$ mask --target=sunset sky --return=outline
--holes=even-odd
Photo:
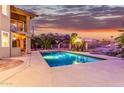
[[[117,6],[113,5],[109,6],[105,5],[58,5],[54,6],[48,5],[49,6],[43,5],[23,5],[21,6],[15,6],[28,11],[36,13],[36,14],[40,16],[37,17],[32,21],[33,23],[38,25],[37,32],[37,33],[46,32],[61,32],[65,33],[76,32],[80,34],[78,35],[83,35],[85,32],[85,36],[86,34],[90,34],[95,37],[97,36],[99,38],[97,35],[101,33],[101,35],[105,36],[109,34],[109,37],[113,35],[113,36],[117,36],[118,34],[117,30],[119,29],[123,29],[124,25],[124,6]]]

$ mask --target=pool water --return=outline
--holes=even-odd
[[[43,52],[41,53],[43,57],[46,61],[50,67],[62,66],[66,65],[77,64],[91,62],[96,62],[101,60],[105,60],[103,59],[94,57],[83,55],[73,53],[67,52],[57,51],[53,51],[55,52]]]

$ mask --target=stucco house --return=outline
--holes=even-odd
[[[15,7],[16,6],[6,5],[0,5],[0,58],[14,56],[18,56],[22,54],[23,53],[30,53],[31,51],[31,45],[30,45],[32,34],[30,31],[30,23],[31,17],[32,19],[35,15],[26,11],[23,10]]]

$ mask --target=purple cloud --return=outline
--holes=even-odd
[[[52,6],[48,5],[48,6],[43,5],[39,6],[34,5],[30,6],[27,5],[23,6],[16,6],[18,7],[27,10],[27,11],[31,11],[36,13],[40,16],[36,18],[31,22],[40,25],[40,27],[45,28],[56,28],[79,29],[97,29],[102,28],[100,29],[113,28],[119,28],[124,26],[124,6],[109,6],[103,5],[99,6],[91,5],[66,5]]]

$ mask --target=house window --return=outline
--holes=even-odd
[[[3,14],[7,16],[8,15],[7,10],[7,5],[2,5],[2,14]]]
[[[2,47],[9,47],[9,32],[2,31]]]

